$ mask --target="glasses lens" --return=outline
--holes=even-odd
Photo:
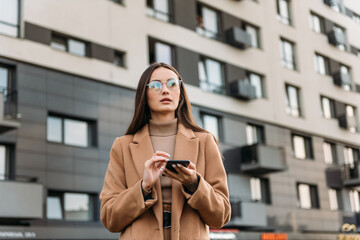
[[[162,88],[162,83],[159,81],[151,81],[149,84],[149,89],[156,92],[161,90]]]
[[[177,89],[179,85],[179,84],[178,80],[171,78],[173,79],[169,79],[167,82],[167,85],[169,89]]]

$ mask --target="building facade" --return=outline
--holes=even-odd
[[[231,220],[223,230],[211,230],[211,239],[337,239],[346,225],[360,229],[360,134],[359,119],[360,97],[360,4],[355,0],[145,0],[64,0],[60,1],[38,0],[2,0],[0,4],[0,111],[2,115],[0,123],[0,239],[117,239],[118,234],[108,232],[99,221],[99,196],[109,159],[109,151],[115,138],[124,134],[133,115],[135,90],[141,73],[152,62],[167,62],[178,69],[186,86],[197,123],[214,134],[219,141],[227,172],[232,210]]]

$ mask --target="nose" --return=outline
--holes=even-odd
[[[161,90],[161,94],[169,94],[169,90],[167,84],[166,83],[162,83],[163,85]]]

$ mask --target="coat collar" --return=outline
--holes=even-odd
[[[151,158],[154,152],[149,132],[148,124],[147,124],[134,135],[132,144],[130,142],[130,149],[132,157],[139,179],[142,179],[143,175],[145,161]],[[191,129],[186,128],[182,123],[178,123],[178,131],[176,136],[175,145],[174,160],[189,160],[196,165],[198,156],[199,140]],[[183,208],[185,198],[181,191],[181,183],[172,179],[172,227],[179,227],[180,216]],[[158,195],[158,201],[154,204],[153,209],[156,216],[162,229],[162,198],[160,180],[158,180],[154,186]]]

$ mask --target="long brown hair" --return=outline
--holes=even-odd
[[[158,63],[152,63],[143,73],[140,78],[136,92],[135,103],[135,108],[133,118],[125,134],[134,134],[148,123],[150,118],[151,118],[150,111],[147,101],[147,85],[154,70],[158,68],[163,67],[168,69],[174,72],[178,77],[181,81],[181,77],[175,68],[165,63],[162,62]],[[180,85],[180,99],[178,107],[175,111],[175,115],[180,123],[182,123],[185,127],[190,129],[196,132],[208,132],[197,125],[194,120],[192,115],[190,102],[187,95],[183,81],[182,81]]]

